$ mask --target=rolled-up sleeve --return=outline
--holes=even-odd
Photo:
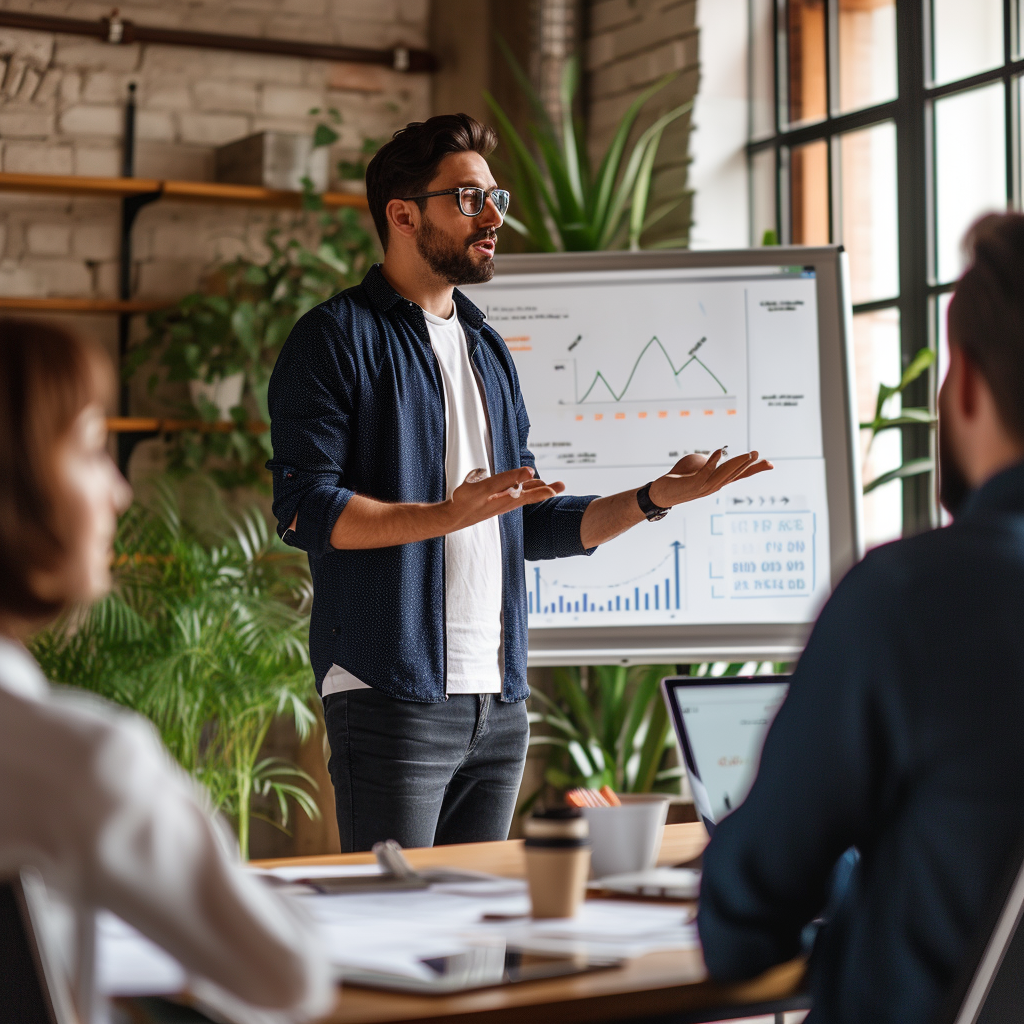
[[[330,537],[334,524],[355,492],[344,486],[344,466],[350,446],[356,374],[351,351],[336,320],[319,306],[302,317],[294,327],[279,356],[270,381],[268,397],[274,457],[266,465],[273,475],[273,512],[278,522],[278,533],[285,541],[317,557],[330,550]],[[297,530],[289,527],[298,513]]]

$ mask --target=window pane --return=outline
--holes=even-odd
[[[750,96],[751,138],[756,139],[775,134],[775,87],[774,64],[773,15],[774,0],[750,0]]]
[[[879,383],[894,385],[899,381],[902,371],[899,314],[895,308],[857,315],[853,318],[858,414],[859,422],[870,422],[874,417]],[[899,537],[902,532],[902,482],[897,480],[882,486],[863,498],[865,545],[869,548]],[[900,465],[902,461],[902,442],[900,429],[879,432],[872,443],[870,431],[861,430],[862,475],[865,484]],[[895,395],[882,411],[888,418],[899,414],[900,399]]]
[[[751,244],[755,246],[763,244],[765,233],[769,231],[775,232],[777,242],[776,193],[775,149],[767,149],[754,154],[750,162],[751,186]]]
[[[1003,39],[1003,0],[932,0],[933,64],[933,77],[935,84],[951,82],[1004,64]]]
[[[1002,83],[995,84],[945,98],[935,103],[935,126],[937,275],[941,283],[955,279],[961,271],[960,243],[964,232],[979,215],[987,211],[1005,209],[1007,204],[1005,157],[1004,89]]]
[[[793,244],[816,245],[828,244],[830,239],[829,222],[828,148],[826,141],[817,141],[806,145],[790,149],[790,177],[791,239]]]
[[[840,136],[841,184],[841,240],[849,252],[852,301],[858,303],[896,297],[899,289],[898,263],[896,152],[896,132],[894,123],[889,122]]]
[[[939,295],[932,300],[936,304],[937,324],[938,328],[937,347],[937,373],[936,378],[940,388],[949,368],[949,353],[947,320],[949,307],[953,292],[947,292]],[[952,518],[946,510],[939,506],[939,519],[940,525],[945,526],[952,522]]]
[[[896,11],[895,0],[839,0],[839,107],[842,112],[863,108],[894,99],[897,94],[896,61]]]
[[[947,292],[935,297],[937,321],[937,373],[936,378],[940,388],[949,366],[949,355],[947,321],[949,304],[952,298],[952,292]]]
[[[825,32],[825,0],[787,0],[788,73],[788,119],[790,124],[823,119],[826,115]]]

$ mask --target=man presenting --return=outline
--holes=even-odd
[[[716,981],[750,977],[800,952],[802,930],[825,906],[831,873],[843,852],[855,845],[861,856],[844,897],[817,937],[812,962],[813,1022],[920,1024],[935,1020],[942,998],[962,968],[1006,871],[1018,866],[1024,832],[1024,760],[1021,755],[1021,722],[1024,717],[1024,643],[1020,634],[1024,601],[1024,215],[985,217],[968,237],[973,262],[958,284],[949,308],[950,367],[939,396],[941,499],[956,519],[951,526],[879,548],[846,575],[821,614],[763,749],[757,778],[745,803],[720,823],[705,854],[698,923],[708,970]]]
[[[491,129],[462,114],[435,117],[400,131],[376,155],[367,169],[367,198],[386,256],[358,285],[313,309],[296,324],[279,357],[269,388],[273,448],[274,511],[283,540],[308,552],[314,588],[310,635],[311,660],[324,703],[342,850],[364,850],[389,837],[409,846],[505,839],[515,807],[528,741],[526,698],[527,615],[524,560],[585,554],[640,522],[661,518],[674,505],[715,492],[726,484],[772,467],[752,453],[722,461],[722,452],[685,457],[667,474],[636,490],[603,498],[562,496],[564,485],[536,480],[528,442],[529,422],[511,355],[483,315],[455,286],[491,279],[496,235],[510,198],[496,187],[485,159],[497,142]]]

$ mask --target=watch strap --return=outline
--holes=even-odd
[[[658,521],[666,516],[670,509],[661,507],[655,504],[650,497],[650,489],[654,481],[651,481],[643,487],[638,490],[636,494],[637,503],[645,517],[650,522]]]

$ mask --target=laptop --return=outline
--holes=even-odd
[[[662,679],[662,690],[676,734],[697,811],[710,835],[718,821],[744,801],[755,778],[765,737],[769,727],[787,694],[790,676],[786,675],[759,675],[712,678],[689,676]]]

